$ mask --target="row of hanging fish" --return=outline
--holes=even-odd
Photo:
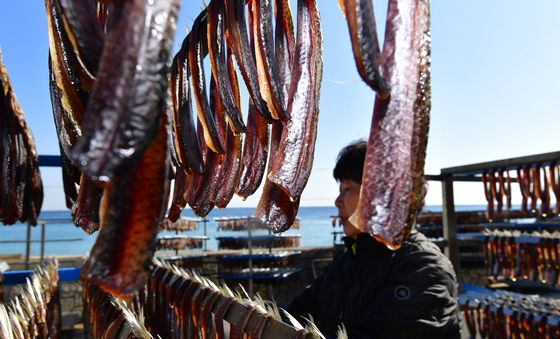
[[[129,332],[135,338],[242,338],[246,336],[253,338],[264,338],[272,332],[294,338],[314,338],[319,337],[318,331],[313,332],[300,325],[299,329],[283,324],[278,310],[274,304],[265,302],[259,297],[252,299],[246,295],[233,293],[226,285],[220,287],[210,280],[194,273],[162,262],[157,262],[148,283],[130,302],[125,302],[112,297],[93,284],[87,284],[84,289],[84,309],[85,331],[88,337],[114,337],[126,328],[123,324],[128,323]]]
[[[26,284],[19,286],[20,290],[19,293],[6,303],[0,302],[0,338],[7,339],[46,338],[57,338],[61,332],[61,323],[60,302],[58,298],[58,262],[49,262],[38,267],[31,277],[26,279]]]
[[[182,217],[173,222],[166,218],[160,223],[160,231],[194,231],[198,229],[199,223],[202,221],[199,219]]]
[[[218,217],[213,219],[216,222],[218,231],[242,231],[263,229],[267,229],[267,224],[257,218],[253,217]],[[289,227],[292,229],[299,229],[300,225],[300,218],[296,218]]]
[[[208,239],[206,236],[192,236],[170,235],[166,236],[162,236],[157,238],[157,242],[156,247],[157,250],[173,250],[198,249],[202,249],[204,241]]]
[[[486,230],[484,233],[485,237],[484,248],[484,262],[489,274],[495,279],[503,278],[514,281],[523,279],[551,286],[560,286],[560,232],[556,231],[551,233],[546,231],[529,233],[517,231],[497,230],[492,231]]]
[[[150,339],[154,338],[145,327],[142,307],[136,302],[132,302],[128,303],[120,299],[114,297],[100,289],[94,284],[86,282],[83,288],[83,304],[84,334],[86,338],[109,338]]]
[[[536,216],[540,218],[546,218],[560,214],[560,165],[554,162],[547,165],[539,164],[520,166],[515,170],[517,175],[513,178],[518,184],[519,190],[521,194],[521,203],[519,211],[526,216]],[[512,209],[512,179],[511,171],[503,168],[485,170],[481,178],[484,188],[484,192],[487,202],[487,216],[490,221],[501,215],[509,213]],[[505,202],[505,212],[504,209],[504,200]],[[553,205],[553,196],[555,202]]]
[[[462,307],[466,327],[468,331],[465,337],[473,338],[558,338],[560,334],[560,305],[556,299],[541,297],[537,295],[526,295],[498,290],[494,291],[484,290],[480,291],[469,291],[460,297],[460,303]]]
[[[93,279],[105,290],[120,296],[130,295],[146,282],[149,263],[154,251],[156,234],[167,204],[171,176],[175,179],[173,202],[168,218],[174,222],[187,201],[199,216],[207,214],[213,206],[226,207],[234,191],[243,196],[251,195],[262,181],[267,155],[272,159],[257,215],[275,231],[283,231],[294,221],[300,197],[310,173],[316,134],[322,66],[320,21],[314,0],[298,0],[297,33],[294,38],[291,15],[287,1],[277,1],[277,25],[273,24],[271,3],[264,1],[250,1],[248,18],[251,29],[247,31],[244,0],[212,1],[197,19],[169,69],[168,65],[180,0],[108,2],[65,0],[45,0],[50,50],[49,58],[51,102],[63,161],[63,176],[68,208],[72,209],[74,223],[90,233],[101,230],[82,273],[85,279]],[[239,113],[241,109],[234,59],[252,97],[246,126]],[[208,97],[202,66],[204,55],[208,51],[214,69]],[[196,128],[191,113],[191,92],[195,98],[198,120]],[[169,153],[177,169],[170,172]],[[273,139],[269,143],[269,123]],[[246,132],[243,143],[239,132]],[[172,78],[168,90],[168,72]]]
[[[431,105],[430,66],[431,41],[430,32],[430,0],[389,0],[385,37],[382,51],[379,46],[372,0],[338,0],[348,24],[355,60],[360,76],[376,93],[371,129],[367,147],[359,201],[355,212],[350,221],[360,229],[371,234],[391,249],[398,249],[414,225],[416,217],[422,207],[425,194],[424,167]]]
[[[175,56],[171,68],[170,90],[174,120],[173,128],[174,162],[177,166],[172,203],[168,218],[174,220],[188,203],[197,215],[206,216],[214,206],[225,208],[235,192],[244,199],[253,194],[264,180],[263,192],[254,215],[275,232],[286,231],[294,221],[299,205],[299,198],[308,180],[312,166],[318,119],[320,86],[322,77],[322,40],[319,14],[314,0],[298,0],[296,32],[295,36],[291,11],[287,0],[266,1],[258,0],[247,1],[247,16],[244,0],[212,0],[195,20],[191,31],[183,41],[181,48]],[[237,69],[249,94],[246,122],[242,119],[243,104],[239,101],[240,84]],[[210,60],[211,75],[209,84],[205,83],[204,58],[207,53]],[[195,124],[191,106],[194,99],[198,119]],[[273,4],[277,10],[273,19]]]
[[[5,66],[2,59],[2,54],[0,50],[0,222],[6,225],[11,225],[17,222],[27,222],[32,225],[36,225],[43,201],[43,188],[38,163],[38,156],[34,140],[30,130],[26,123],[23,111],[17,101]]]

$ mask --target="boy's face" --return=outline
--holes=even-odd
[[[339,183],[339,194],[335,201],[335,205],[338,210],[338,215],[340,218],[345,234],[350,237],[356,237],[361,231],[349,222],[348,218],[353,214],[356,209],[358,202],[361,184],[351,180],[341,180]]]

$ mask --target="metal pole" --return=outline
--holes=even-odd
[[[252,227],[253,226],[249,225],[248,230],[248,239],[249,259],[249,272],[250,276],[249,281],[249,296],[252,297],[253,295],[253,274],[252,249]]]
[[[204,237],[205,235],[204,244],[204,251],[208,251],[207,246],[207,224],[208,220],[206,217],[203,219],[204,227]]]
[[[445,253],[448,257],[453,265],[459,280],[460,267],[458,242],[456,236],[456,218],[454,206],[453,180],[451,175],[444,175],[442,183],[442,198],[443,204],[442,208],[443,228],[443,234],[446,242]]]
[[[29,269],[30,251],[31,241],[30,243],[31,233],[31,226],[28,222],[27,224],[26,245],[25,265],[25,267],[26,271],[27,270]]]
[[[41,262],[42,262],[44,258],[45,240],[45,222],[41,222],[41,237],[40,258]]]

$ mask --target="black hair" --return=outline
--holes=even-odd
[[[333,174],[334,179],[338,181],[347,180],[351,180],[361,184],[367,146],[367,142],[364,140],[357,140],[346,146],[339,152]]]

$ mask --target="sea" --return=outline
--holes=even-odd
[[[94,243],[97,234],[89,235],[80,228],[75,226],[71,222],[70,211],[42,211],[38,219],[46,222],[45,229],[45,239],[44,256],[87,255]],[[300,234],[300,246],[332,246],[334,242],[340,242],[340,236],[332,232],[341,232],[341,227],[332,227],[331,216],[338,214],[336,208],[332,207],[300,207],[297,217],[300,219],[300,228],[287,230],[284,234]],[[206,235],[208,239],[206,244],[207,250],[218,250],[218,243],[215,237],[224,236],[235,236],[246,235],[245,231],[218,231],[214,218],[227,217],[244,217],[251,216],[254,212],[254,208],[228,208],[222,209],[213,209],[207,217],[206,228],[201,221],[197,230],[178,233],[182,235]],[[0,255],[15,254],[25,255],[26,247],[25,241],[27,230],[27,224],[17,224],[9,226],[0,226]],[[41,225],[31,227],[31,238],[30,255],[35,256],[40,255]],[[459,206],[457,210],[483,209],[483,206]],[[182,212],[182,217],[196,217],[188,207]],[[429,211],[441,211],[441,206],[426,206],[425,209]],[[175,232],[160,232],[161,236],[175,234]],[[269,234],[264,231],[253,231],[254,236],[260,233]]]

